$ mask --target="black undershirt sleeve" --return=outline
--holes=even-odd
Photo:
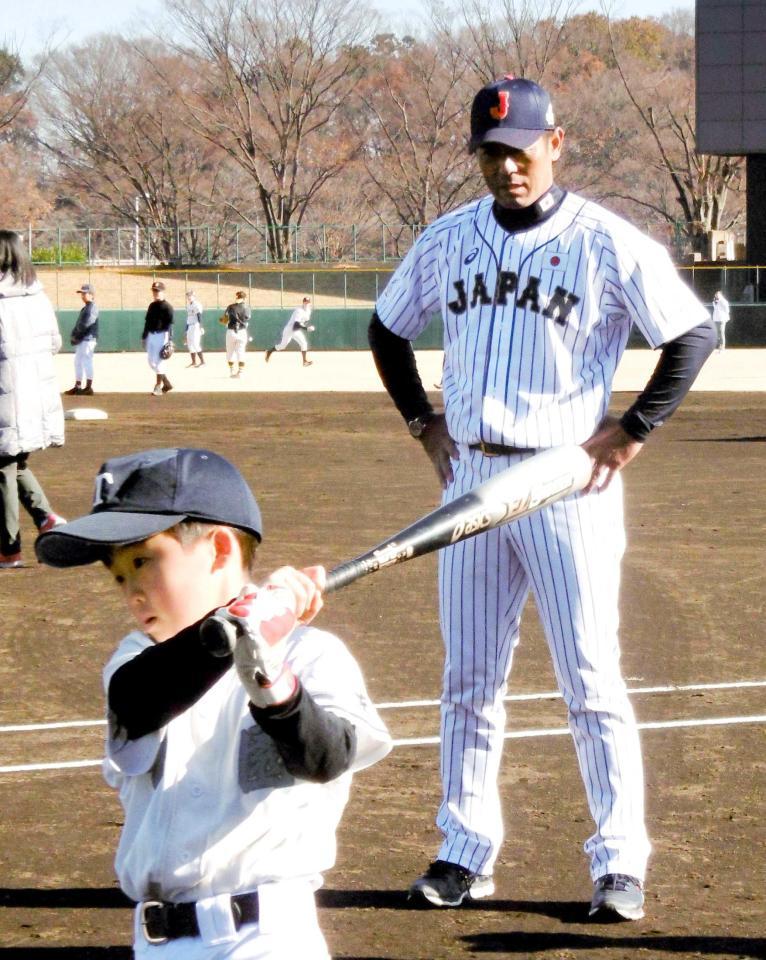
[[[158,730],[196,703],[233,665],[233,656],[214,657],[201,643],[199,628],[203,618],[162,643],[152,645],[117,670],[110,680],[108,691],[108,708],[118,729],[125,732],[128,740],[134,740]],[[274,741],[288,769],[294,776],[316,782],[328,782],[348,770],[355,754],[356,738],[353,724],[319,706],[299,682],[297,691],[288,701],[275,707],[257,708],[250,703],[251,713],[258,724]]]
[[[660,359],[645,389],[626,413],[621,418],[620,422],[625,432],[638,441],[644,442],[655,427],[659,426],[672,415],[688,392],[702,367],[714,348],[716,341],[716,334],[712,322],[708,320],[696,326],[679,337],[665,344],[662,349]]]
[[[285,703],[274,707],[259,708],[250,703],[251,714],[261,729],[273,739],[286,767],[294,776],[314,782],[325,783],[339,776],[350,768],[356,749],[356,735],[353,725],[347,720],[319,706],[299,682],[296,694]]]
[[[374,311],[368,330],[368,339],[378,372],[385,387],[403,418],[408,422],[416,418],[430,416],[434,412],[427,396],[417,369],[414,353],[411,342],[389,331]]]
[[[199,700],[233,664],[233,657],[229,655],[221,657],[213,656],[201,643],[199,627],[203,618],[165,641],[147,648],[117,670],[110,680],[108,691],[108,708],[118,727],[125,732],[129,740],[135,740],[164,726]]]

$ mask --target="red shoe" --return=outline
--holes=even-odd
[[[0,569],[7,569],[24,567],[21,557],[21,552],[9,555],[0,554]]]
[[[67,523],[66,519],[54,513],[50,513],[44,522],[38,529],[40,533],[45,533],[51,530],[55,527]]]

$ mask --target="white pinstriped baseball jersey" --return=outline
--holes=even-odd
[[[491,195],[439,219],[426,229],[394,275],[375,306],[381,322],[395,334],[414,341],[439,311],[445,326],[443,386],[447,427],[459,450],[442,501],[447,503],[525,457],[521,452],[489,457],[467,445],[482,441],[520,448],[540,448],[587,441],[607,413],[614,374],[634,323],[653,348],[675,338],[708,319],[706,311],[680,279],[664,249],[622,219],[584,198],[552,189],[509,231],[496,220]],[[447,548],[439,554],[440,622],[446,649],[441,718],[441,763],[443,797],[437,820],[443,839],[438,858],[478,874],[491,874],[505,833],[498,784],[505,720],[503,700],[520,631],[521,616],[530,592],[534,595],[569,719],[595,832],[584,842],[593,881],[612,872],[643,879],[650,846],[643,820],[643,773],[638,732],[620,669],[618,601],[621,559],[625,543],[620,474],[606,489],[567,497],[524,519]]]
[[[607,412],[613,375],[635,324],[654,348],[707,320],[707,312],[681,280],[665,250],[626,221],[594,203],[569,192],[556,212],[538,224],[514,233],[504,230],[492,216],[493,197],[487,196],[437,220],[424,231],[379,298],[376,307],[381,322],[395,334],[414,341],[439,311],[445,322],[444,395],[448,430],[458,443],[490,442],[536,448],[587,440]]]

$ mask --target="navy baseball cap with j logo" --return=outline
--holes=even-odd
[[[469,152],[474,153],[478,147],[488,143],[499,143],[515,149],[525,149],[530,146],[545,132],[555,130],[555,116],[549,95],[542,87],[530,80],[507,75],[482,88],[474,98],[471,113],[471,138],[469,144]]]
[[[96,478],[93,505],[88,515],[58,526],[39,536],[35,543],[36,555],[41,562],[58,567],[78,566],[103,559],[113,545],[139,542],[168,529],[187,519],[235,527],[252,534],[260,541],[262,537],[262,521],[257,503],[247,483],[237,469],[226,459],[208,450],[187,448],[155,449],[108,460],[102,465]]]

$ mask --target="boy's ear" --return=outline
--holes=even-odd
[[[238,544],[234,535],[228,528],[222,527],[215,527],[211,535],[211,539],[214,550],[214,554],[213,569],[221,569],[232,557],[238,549]]]

